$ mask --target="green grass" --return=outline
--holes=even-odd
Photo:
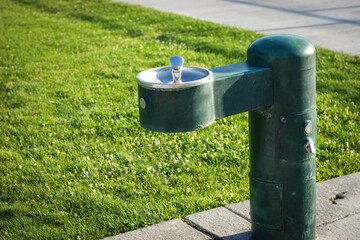
[[[0,5],[0,231],[0,239],[98,239],[200,211],[247,199],[249,195],[247,174],[249,170],[247,114],[241,114],[221,120],[201,131],[178,134],[166,134],[149,132],[140,127],[138,118],[136,74],[145,69],[168,65],[168,59],[174,55],[184,56],[186,64],[209,68],[244,61],[248,45],[261,36],[255,33],[129,5],[107,1],[71,1],[1,0]],[[360,135],[360,58],[317,48],[317,76],[318,132],[317,181],[359,171]]]

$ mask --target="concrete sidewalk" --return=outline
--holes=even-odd
[[[151,240],[155,239],[160,240],[186,240],[190,239],[197,240],[213,239],[232,240],[248,240],[251,234],[250,211],[249,200],[244,202],[236,203],[187,216],[182,219],[175,219],[141,229],[106,238],[106,240]],[[360,235],[360,172],[317,183],[317,220],[317,240],[337,240],[341,239],[352,240],[358,240]],[[340,193],[341,197],[336,197]]]
[[[179,1],[167,0],[115,0],[135,4],[139,4],[143,6],[191,17],[231,26],[255,31],[260,33],[269,34],[281,33],[294,34],[305,38],[311,41],[314,45],[353,55],[360,55],[360,4],[359,0],[337,0],[339,1],[319,0],[315,1],[311,0],[256,0],[252,1],[230,0],[183,0]]]

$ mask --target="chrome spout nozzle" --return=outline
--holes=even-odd
[[[172,71],[173,83],[182,83],[182,79],[181,81],[182,76],[182,72],[184,61],[185,60],[181,57],[179,56],[175,56],[170,58],[170,63]]]

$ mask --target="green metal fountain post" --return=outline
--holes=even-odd
[[[246,62],[209,69],[172,65],[173,82],[171,75],[171,68],[160,68],[144,71],[138,75],[140,122],[143,127],[152,131],[169,132],[180,132],[196,130],[208,126],[217,119],[243,112],[249,111],[250,165],[250,202],[253,240],[315,240],[315,219],[316,207],[315,180],[316,176],[315,163],[317,133],[316,126],[316,88],[315,83],[316,66],[315,49],[311,43],[300,37],[289,35],[275,35],[262,38],[252,43],[248,49],[248,58]],[[175,58],[178,63],[182,59]]]
[[[277,36],[260,39],[252,44],[248,50],[248,61],[255,64],[267,64],[272,67],[273,91],[274,102],[270,107],[249,111],[250,163],[250,199],[253,239],[315,239],[315,216],[316,210],[315,201],[316,197],[315,190],[316,175],[315,170],[315,144],[317,135],[316,124],[315,48],[307,41],[300,38],[284,36]]]

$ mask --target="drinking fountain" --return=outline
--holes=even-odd
[[[244,112],[249,112],[250,178],[250,209],[252,234],[251,239],[256,240],[274,239],[279,240],[315,240],[315,215],[316,211],[315,198],[316,171],[315,167],[317,131],[316,84],[316,59],[314,46],[307,40],[298,36],[281,34],[263,37],[252,43],[247,50],[247,61],[208,69],[184,65],[184,58],[177,56],[170,59],[170,67],[161,67],[147,70],[137,74],[140,124],[143,128],[158,132],[183,132],[201,129],[211,125],[215,120]]]

